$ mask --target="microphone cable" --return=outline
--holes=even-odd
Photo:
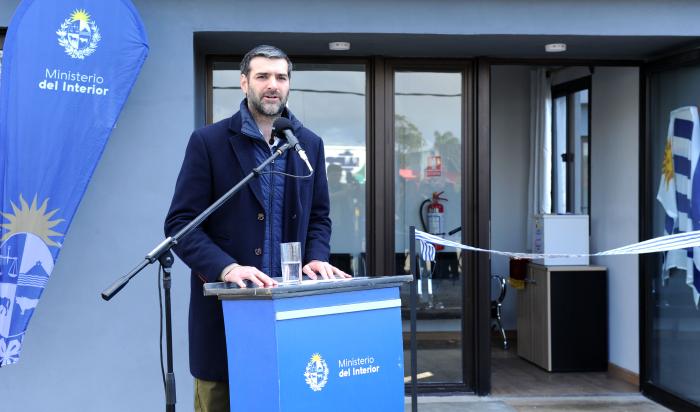
[[[164,392],[167,392],[165,377],[165,371],[163,359],[163,311],[162,292],[161,285],[162,271],[162,267],[163,266],[159,265],[157,280],[158,285],[159,311],[160,316],[159,317],[160,324],[159,331],[159,336],[160,366],[163,384]]]
[[[284,172],[272,170],[262,172],[259,172],[259,175],[266,174],[275,174],[284,176],[297,179],[307,179],[313,176],[314,170],[312,169],[309,174],[304,176],[289,174]],[[280,138],[275,135],[275,142],[269,147],[273,150],[277,150],[278,145],[280,142]],[[286,152],[290,152],[294,149],[291,146]]]
[[[309,174],[304,176],[289,174],[284,172],[276,171],[268,171],[266,172],[261,172],[258,174],[276,174],[281,175],[292,178],[301,179],[307,179],[312,177],[314,173],[315,172],[310,172]]]

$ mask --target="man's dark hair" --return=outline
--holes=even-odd
[[[291,77],[292,67],[292,63],[291,61],[284,51],[276,47],[268,45],[259,45],[248,52],[243,58],[240,64],[240,68],[241,74],[248,76],[250,69],[250,61],[256,57],[263,57],[271,59],[285,59],[288,64],[288,76]]]

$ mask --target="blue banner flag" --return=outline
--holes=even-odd
[[[0,224],[0,366],[17,363],[28,323],[50,276],[70,224],[115,123],[148,53],[147,37],[138,13],[129,0],[23,0],[18,7],[7,31],[0,83],[0,190],[2,197]]]

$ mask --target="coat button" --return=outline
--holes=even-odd
[[[262,253],[262,249],[260,248],[256,248],[254,252],[255,252],[255,255],[260,256]]]
[[[293,220],[297,218],[297,215],[295,214],[293,214],[291,218]]]
[[[259,221],[263,221],[265,217],[264,213],[260,212],[259,214],[258,212],[257,218]]]

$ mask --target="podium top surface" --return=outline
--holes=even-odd
[[[218,296],[220,300],[241,299],[275,299],[332,293],[384,288],[400,286],[413,280],[413,275],[398,275],[396,276],[368,277],[357,277],[346,279],[320,280],[304,280],[300,283],[294,284],[283,284],[280,278],[274,278],[280,282],[278,286],[269,288],[257,287],[247,281],[247,288],[240,288],[234,283],[228,283],[220,282],[204,284],[204,296]]]

